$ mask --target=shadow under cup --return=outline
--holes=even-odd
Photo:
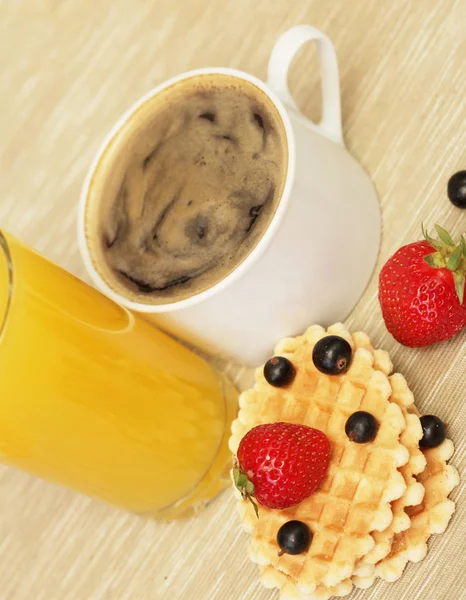
[[[198,356],[136,315],[114,303],[96,290],[20,243],[8,234],[0,232],[0,461],[50,481],[58,483],[128,510],[160,519],[172,519],[192,514],[229,483],[228,473],[231,463],[228,441],[230,425],[237,408],[237,392],[229,382]]]

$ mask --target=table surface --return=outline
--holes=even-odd
[[[190,68],[218,65],[236,67],[265,78],[268,56],[277,36],[294,24],[309,23],[325,31],[335,43],[340,65],[345,140],[348,148],[374,178],[383,211],[383,239],[378,267],[402,244],[419,238],[421,220],[431,226],[438,221],[455,233],[466,230],[466,213],[450,205],[445,195],[448,176],[466,166],[466,27],[466,3],[462,0],[385,1],[277,0],[67,0],[0,0],[0,224],[64,267],[86,278],[76,245],[75,224],[79,191],[91,160],[109,127],[129,105],[155,84]],[[230,490],[222,494],[196,520],[162,525],[124,513],[8,468],[0,468],[0,600],[273,600],[279,595],[260,587],[255,566],[246,557],[247,536],[240,531]],[[376,344],[390,351],[396,367],[407,377],[422,411],[436,413],[447,421],[457,449],[453,461],[464,478],[454,495],[459,507],[446,534],[431,539],[429,557],[418,565],[411,565],[396,584],[378,583],[372,590],[355,592],[350,600],[365,598],[451,600],[466,599],[466,497],[466,413],[466,331],[449,342],[424,349],[406,349],[395,342],[384,328],[377,299],[376,276],[347,322],[353,328],[367,330]],[[318,116],[320,95],[315,49],[307,46],[294,61],[290,80],[299,105],[312,117]]]

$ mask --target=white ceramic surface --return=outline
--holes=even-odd
[[[150,91],[119,120],[107,137],[93,163],[82,191],[78,227],[80,249],[89,275],[99,289],[116,301],[132,309],[153,315],[157,323],[190,341],[249,365],[259,364],[270,356],[275,342],[284,336],[297,334],[313,323],[325,325],[344,319],[355,305],[367,285],[377,258],[380,239],[380,214],[376,193],[370,178],[346,150],[342,135],[338,67],[333,45],[323,33],[311,26],[299,25],[280,36],[271,54],[267,84],[244,72],[225,68],[200,69],[183,74]],[[288,141],[289,168],[283,196],[271,224],[254,250],[236,270],[210,289],[180,302],[154,306],[132,302],[109,287],[94,267],[85,237],[85,213],[89,184],[101,157],[110,141],[139,106],[174,82],[203,73],[225,73],[250,81],[267,93],[282,117]],[[300,113],[288,89],[287,76],[291,62],[302,44],[316,41],[320,58],[322,75],[322,121],[316,125]]]

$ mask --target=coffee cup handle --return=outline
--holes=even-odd
[[[322,91],[322,117],[319,123],[314,123],[302,115],[315,129],[336,143],[344,145],[342,129],[338,63],[334,47],[330,40],[323,32],[309,25],[297,25],[280,36],[273,49],[268,63],[268,84],[284,104],[302,114],[299,110],[288,87],[288,71],[294,57],[300,48],[307,42],[316,41],[321,67]]]

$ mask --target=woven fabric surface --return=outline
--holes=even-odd
[[[449,175],[466,167],[466,3],[462,0],[423,0],[418,2],[371,0],[174,0],[0,0],[0,225],[80,277],[86,278],[76,241],[76,218],[79,193],[87,168],[107,131],[127,107],[157,83],[188,69],[205,66],[237,67],[265,79],[268,56],[278,35],[295,24],[309,23],[325,31],[335,44],[340,66],[345,140],[349,149],[374,178],[383,211],[383,239],[377,268],[367,290],[346,323],[353,330],[366,330],[375,346],[389,350],[397,370],[406,377],[421,411],[439,415],[448,425],[449,436],[457,446],[452,462],[463,478],[452,496],[458,508],[445,534],[431,538],[428,557],[419,564],[410,564],[399,581],[353,592],[350,600],[466,600],[466,589],[466,330],[448,342],[423,349],[407,349],[396,343],[384,327],[377,298],[377,273],[383,263],[400,245],[419,238],[421,221],[431,227],[438,222],[455,234],[466,231],[466,212],[452,207],[445,194]],[[0,600],[276,600],[277,593],[260,587],[257,569],[246,557],[247,536],[241,531],[230,490],[220,495],[196,520],[162,525],[127,514],[6,467],[0,467]],[[292,65],[290,82],[298,103],[307,115],[318,118],[320,95],[315,47],[306,46]]]

